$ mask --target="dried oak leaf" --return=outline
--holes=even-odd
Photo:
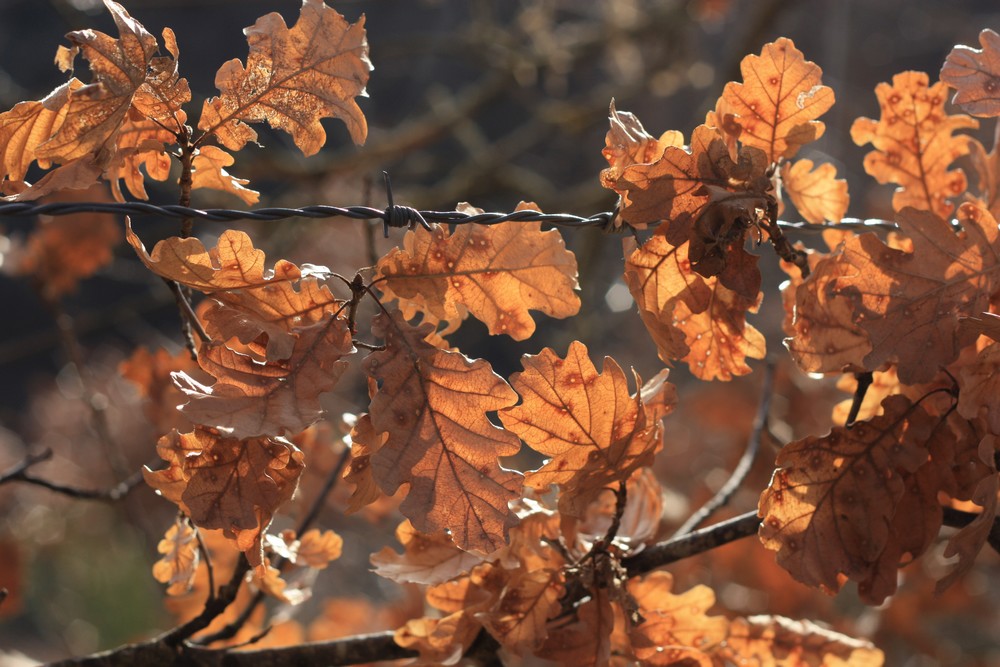
[[[630,112],[618,112],[612,99],[609,111],[610,128],[606,136],[606,146],[601,152],[609,164],[600,174],[601,184],[606,188],[618,191],[617,184],[625,169],[633,164],[652,163],[660,157],[668,146],[682,147],[684,143],[682,134],[677,131],[667,131],[658,139],[647,133],[638,118]]]
[[[55,133],[65,120],[70,94],[85,85],[77,79],[73,78],[66,83],[58,87],[41,101],[28,101],[18,103],[10,110],[0,114],[0,157],[3,163],[3,176],[13,181],[22,181],[32,162],[38,159],[40,168],[49,168],[52,163],[44,158],[37,158],[36,150]]]
[[[976,334],[958,327],[960,318],[986,311],[989,297],[1000,285],[1000,237],[995,220],[987,211],[969,203],[962,205],[957,214],[963,231],[958,232],[935,214],[908,208],[898,213],[898,225],[912,243],[912,253],[891,248],[870,232],[847,240],[835,252],[818,263],[809,278],[797,290],[796,336],[787,343],[802,368],[808,371],[832,371],[851,364],[873,371],[887,362],[895,362],[900,380],[907,385],[930,380],[940,368],[954,361],[962,347],[973,342]],[[857,331],[863,331],[868,341],[859,340]]]
[[[321,0],[304,0],[298,22],[289,30],[280,14],[273,12],[258,19],[254,25],[245,29],[249,47],[246,68],[237,58],[226,62],[216,74],[215,83],[222,95],[205,101],[198,127],[216,138],[226,148],[238,152],[248,141],[256,141],[258,133],[245,123],[267,121],[271,127],[288,132],[305,156],[314,155],[324,144],[327,138],[319,119],[331,117],[340,118],[346,125],[355,144],[363,144],[367,135],[367,122],[354,97],[366,95],[365,88],[371,70],[363,18],[353,25]]]
[[[162,34],[165,46],[169,55],[154,57],[149,61],[149,70],[144,81],[139,87],[132,100],[132,107],[148,119],[163,122],[181,131],[187,115],[181,110],[183,105],[191,100],[191,92],[187,81],[179,76],[178,67],[179,51],[175,35],[170,28],[164,28]]]
[[[1000,153],[997,141],[994,141],[992,150],[988,151],[983,144],[973,138],[970,142],[968,159],[976,176],[977,184],[975,191],[976,197],[971,200],[976,201],[989,210],[995,217],[1000,214]],[[966,195],[970,197],[971,192]]]
[[[713,665],[724,667],[737,664],[752,667],[882,667],[885,655],[868,641],[856,639],[822,627],[809,621],[796,621],[778,616],[752,616],[747,618],[738,618],[731,620],[724,644],[713,650]]]
[[[115,136],[132,104],[133,98],[146,79],[151,61],[158,47],[156,38],[149,33],[116,2],[105,0],[105,6],[112,15],[120,36],[115,39],[104,33],[90,29],[75,31],[67,34],[67,38],[89,63],[94,82],[70,93],[65,118],[54,135],[36,149],[36,157],[65,163],[94,153],[113,152]]]
[[[742,129],[739,138],[741,144],[762,149],[771,163],[793,157],[801,146],[820,137],[826,126],[816,119],[834,105],[834,94],[832,89],[821,84],[822,69],[814,63],[807,61],[791,40],[780,38],[763,47],[760,56],[748,55],[741,61],[741,71],[744,83],[729,82],[725,87],[723,97]]]
[[[746,252],[744,248],[747,230],[757,224],[773,193],[773,187],[766,173],[768,162],[764,153],[755,147],[742,147],[734,161],[719,129],[702,125],[694,130],[689,148],[667,147],[660,158],[651,164],[635,164],[627,167],[617,183],[623,197],[621,217],[632,226],[664,222],[656,231],[678,247],[690,240],[689,256],[693,270],[706,277],[719,276],[722,283],[747,298],[755,298],[760,288],[760,274],[756,264],[758,258]]]
[[[153,565],[152,571],[154,578],[161,583],[168,584],[167,595],[178,595],[186,593],[191,590],[200,560],[196,529],[186,519],[179,516],[167,531],[157,547],[158,552],[164,556]]]
[[[850,430],[839,426],[823,437],[811,436],[785,446],[778,455],[770,486],[761,495],[758,512],[762,519],[760,538],[765,547],[777,551],[777,562],[800,582],[834,591],[839,590],[843,575],[855,579],[871,577],[872,564],[877,564],[892,537],[892,523],[907,489],[907,480],[928,458],[927,442],[934,425],[931,417],[918,405],[901,396],[891,396],[883,401],[884,414],[866,422],[859,422]],[[892,562],[893,573],[898,563]]]
[[[978,447],[978,457],[986,467],[986,473],[977,485],[972,500],[983,509],[973,521],[958,531],[949,541],[944,553],[944,557],[958,556],[959,562],[951,572],[938,583],[937,592],[941,592],[971,568],[976,558],[992,532],[998,509],[998,494],[1000,494],[1000,477],[997,470],[997,454],[1000,449],[1000,443],[995,435],[991,434],[983,438]]]
[[[1000,391],[1000,345],[991,343],[979,351],[974,361],[961,367],[959,371],[959,384],[958,413],[969,419],[975,419],[983,412],[991,434],[1000,435],[1000,403],[996,400]]]
[[[411,486],[400,511],[423,533],[449,529],[458,547],[487,554],[505,545],[509,529],[518,522],[508,503],[521,495],[522,475],[499,466],[499,458],[515,454],[521,446],[517,436],[493,425],[486,414],[513,405],[517,394],[482,360],[471,361],[460,354],[439,350],[423,340],[430,326],[412,327],[398,311],[375,317],[372,332],[385,340],[385,349],[372,352],[365,360],[365,371],[380,384],[369,409],[376,433],[388,433],[388,440],[371,456],[373,475],[381,490],[391,496],[403,483]]]
[[[529,339],[536,327],[528,310],[538,310],[552,317],[564,318],[577,314],[581,305],[577,293],[577,266],[575,256],[566,249],[562,237],[557,230],[541,231],[541,222],[507,222],[494,225],[463,224],[451,235],[446,227],[436,225],[431,232],[419,227],[405,234],[402,249],[395,248],[379,260],[376,272],[385,300],[397,299],[408,318],[419,312],[424,314],[425,321],[446,321],[452,323],[448,330],[454,330],[467,311],[488,326],[490,335],[506,334],[517,340]],[[534,205],[522,203],[515,210],[538,210]],[[465,212],[483,212],[460,204],[458,210]]]
[[[895,183],[899,185],[893,196],[893,206],[896,211],[909,207],[932,212],[944,218],[950,216],[954,208],[947,198],[961,195],[967,189],[966,177],[961,170],[947,170],[957,158],[970,153],[971,137],[953,134],[956,130],[978,128],[977,120],[961,114],[948,115],[944,108],[946,101],[946,86],[942,81],[930,86],[928,76],[921,72],[904,72],[894,76],[892,85],[880,83],[875,90],[881,109],[880,121],[859,117],[851,127],[851,138],[859,147],[870,142],[875,149],[864,158],[864,169],[880,183]]]
[[[531,655],[542,645],[547,637],[547,621],[561,610],[560,598],[564,592],[560,570],[544,569],[521,569],[510,574],[499,597],[490,609],[477,613],[476,617],[503,648],[519,656]]]
[[[234,158],[229,154],[215,146],[207,145],[200,148],[193,159],[192,189],[206,188],[218,190],[229,193],[239,198],[248,205],[256,204],[259,200],[260,192],[244,187],[250,182],[246,179],[236,178],[224,169],[234,164]]]
[[[262,536],[277,508],[293,495],[304,464],[301,452],[287,441],[266,438],[240,439],[222,437],[204,429],[197,429],[191,433],[181,435],[174,431],[160,439],[157,445],[158,454],[170,465],[165,470],[155,471],[145,468],[143,473],[147,483],[180,508],[198,528],[219,529],[244,552],[261,577],[266,575],[266,565],[263,557]]]
[[[644,577],[631,580],[627,588],[637,604],[644,621],[631,629],[629,634],[635,655],[643,665],[670,666],[711,666],[709,651],[726,638],[728,622],[723,616],[710,616],[706,613],[715,602],[715,595],[709,587],[700,585],[680,594],[670,593],[674,578],[668,572],[654,572]]]
[[[208,251],[199,239],[172,237],[161,241],[154,246],[152,254],[148,254],[140,239],[132,230],[130,220],[126,219],[126,238],[144,264],[156,274],[185,286],[207,293],[223,290],[234,290],[271,285],[283,281],[297,281],[303,275],[297,266],[284,260],[278,260],[273,271],[264,272],[265,257],[263,251],[254,249],[251,239],[246,233],[235,230],[227,230],[222,233],[215,248]]]
[[[973,316],[964,317],[960,318],[959,323],[961,328],[974,334],[985,336],[995,341],[1000,341],[1000,315],[988,312],[984,312]]]
[[[203,343],[199,349],[198,362],[201,369],[218,380],[211,386],[206,386],[183,372],[171,374],[175,383],[190,401],[179,409],[194,423],[215,428],[231,437],[242,438],[300,432],[321,417],[322,410],[318,397],[333,388],[348,364],[340,358],[355,351],[346,319],[330,313],[324,320],[295,330],[295,343],[291,354],[287,359],[262,363],[230,349],[217,340]]]
[[[952,102],[968,113],[981,117],[995,117],[1000,115],[1000,35],[990,29],[985,29],[980,32],[979,39],[982,49],[978,50],[964,45],[956,45],[948,55],[940,74],[941,81],[956,89]]]
[[[343,479],[348,482],[354,484],[355,488],[348,502],[347,513],[353,513],[378,500],[382,495],[373,477],[371,466],[371,455],[383,445],[387,435],[376,433],[368,413],[359,416],[350,433],[351,449],[351,459],[344,470]]]
[[[846,213],[849,203],[847,180],[836,179],[836,168],[828,163],[821,164],[813,171],[813,161],[806,159],[802,159],[792,163],[784,163],[780,171],[783,190],[788,194],[793,204],[806,221],[818,224],[828,221],[839,221]]]
[[[582,519],[588,506],[607,486],[626,481],[636,470],[651,465],[654,455],[662,446],[662,428],[656,415],[648,414],[642,394],[630,395],[627,377],[619,365],[609,357],[605,358],[603,371],[599,374],[588,356],[587,347],[574,340],[563,360],[550,348],[544,348],[538,356],[526,355],[521,359],[525,370],[512,376],[511,383],[522,399],[520,405],[500,411],[499,416],[505,427],[517,435],[535,450],[551,458],[539,469],[527,474],[525,483],[542,492],[552,484],[560,486],[559,507],[561,513]],[[668,391],[672,386],[660,380],[659,391]]]
[[[283,531],[279,537],[268,535],[267,541],[277,554],[285,558],[289,562],[298,566],[324,569],[334,560],[338,559],[342,554],[343,538],[332,530],[321,531],[317,529],[309,530],[299,538],[293,530]]]
[[[387,546],[370,557],[375,573],[399,583],[414,583],[428,585],[436,585],[468,573],[475,566],[483,562],[481,556],[459,549],[447,534],[443,533],[430,534],[417,531],[409,520],[404,520],[396,529],[396,538],[404,546],[404,553],[400,554]]]
[[[686,362],[695,376],[705,380],[721,379],[725,381],[750,372],[746,358],[764,358],[765,342],[760,332],[746,322],[746,312],[756,312],[762,296],[758,291],[751,300],[724,286],[718,277],[706,278],[692,270],[687,245],[674,246],[664,236],[655,235],[639,248],[628,254],[624,277],[631,293],[639,308],[641,318],[657,345],[659,356],[666,364],[676,359]]]
[[[206,331],[215,339],[226,341],[236,339],[246,346],[246,352],[259,361],[273,361],[290,358],[293,352],[299,329],[313,325],[327,318],[330,312],[339,311],[339,302],[326,285],[313,276],[306,275],[296,284],[288,280],[271,280],[260,286],[213,292],[203,315]],[[294,266],[290,265],[284,275],[295,276]],[[264,338],[266,343],[260,344]]]
[[[600,588],[592,591],[590,597],[577,608],[574,622],[549,629],[548,636],[542,647],[536,653],[537,657],[549,660],[557,664],[572,665],[579,667],[601,667],[609,665],[613,648],[624,648],[615,633],[616,619],[618,625],[622,625],[622,614],[611,600],[607,589]]]
[[[157,181],[166,181],[170,176],[171,158],[164,146],[177,142],[174,133],[158,121],[151,120],[141,116],[132,108],[118,131],[116,154],[104,171],[104,176],[110,183],[116,201],[125,201],[119,181],[123,180],[130,193],[137,198],[147,200],[148,196],[145,189],[144,175],[140,170],[140,166],[145,168],[146,175]],[[184,111],[177,111],[178,122],[183,122],[185,118]]]

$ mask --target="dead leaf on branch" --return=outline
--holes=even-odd
[[[688,245],[674,246],[663,236],[655,235],[639,248],[627,255],[625,281],[638,306],[643,321],[657,345],[659,356],[666,364],[676,359],[686,362],[695,376],[705,380],[719,379],[725,381],[750,372],[746,358],[764,358],[765,342],[760,332],[746,322],[746,312],[756,312],[762,296],[759,292],[750,300],[722,285],[718,277],[706,278],[693,271],[687,252]]]
[[[130,220],[126,217],[126,237],[142,261],[151,271],[164,278],[175,281],[182,285],[207,293],[223,290],[235,290],[268,285],[283,281],[297,281],[303,275],[297,266],[284,260],[278,260],[273,271],[264,271],[265,257],[263,251],[254,249],[252,241],[246,233],[235,230],[227,230],[222,233],[216,247],[208,251],[198,238],[171,237],[156,244],[151,254],[147,253],[141,241],[132,229]]]
[[[172,374],[175,383],[190,401],[179,408],[192,422],[217,429],[231,437],[242,438],[300,432],[322,416],[319,395],[332,390],[348,363],[340,358],[355,351],[346,319],[332,313],[314,325],[295,329],[295,343],[291,354],[287,359],[262,363],[228,348],[222,342],[214,341],[201,344],[198,356],[199,367],[217,380],[212,386],[206,386],[182,372]]]
[[[933,419],[903,396],[891,396],[883,401],[884,414],[866,422],[858,422],[851,431],[839,426],[822,438],[812,436],[785,446],[779,454],[770,486],[760,497],[759,514],[762,518],[760,537],[765,547],[777,551],[778,563],[800,582],[832,591],[840,590],[842,575],[853,578],[870,576],[870,567],[878,562],[891,537],[890,526],[906,490],[906,479],[928,459],[927,441],[934,426]]]
[[[50,168],[52,161],[36,156],[36,150],[55,133],[64,121],[68,110],[69,95],[85,85],[77,79],[73,78],[66,83],[56,88],[44,100],[20,102],[10,110],[0,114],[0,154],[2,158],[5,176],[12,181],[22,181],[26,175],[31,163],[37,159],[41,168]]]
[[[1000,392],[1000,345],[992,343],[980,350],[973,362],[962,366],[959,370],[959,387],[958,410],[960,414],[968,419],[974,419],[984,413],[990,432],[996,435],[1000,434],[1000,403],[996,400]]]
[[[519,656],[531,655],[543,644],[547,636],[547,621],[561,610],[560,599],[563,593],[562,575],[558,569],[540,569],[532,570],[520,569],[509,576],[499,597],[489,610],[476,613],[476,617],[490,634],[507,650]]]
[[[981,117],[994,117],[1000,115],[1000,35],[989,29],[985,29],[980,32],[979,39],[982,49],[977,50],[963,45],[955,46],[948,56],[940,74],[941,81],[956,89],[952,102],[968,113]]]
[[[399,554],[390,547],[386,547],[369,557],[375,572],[381,576],[400,583],[414,583],[428,585],[436,585],[468,573],[473,567],[483,562],[482,556],[459,549],[446,533],[429,534],[417,531],[409,521],[405,520],[396,528],[396,538],[404,548],[404,554]]]
[[[113,153],[115,136],[125,117],[139,88],[145,83],[150,63],[158,47],[155,37],[149,33],[117,3],[105,0],[105,6],[112,15],[119,32],[118,40],[91,28],[68,33],[67,38],[89,63],[94,82],[70,93],[65,120],[50,139],[36,149],[36,156],[63,163],[92,154],[103,152]]]
[[[386,434],[376,434],[369,414],[365,413],[359,416],[350,433],[351,447],[351,459],[343,472],[343,479],[355,485],[355,489],[348,502],[347,514],[353,513],[378,500],[382,495],[373,477],[371,466],[371,455],[384,444]]]
[[[196,530],[185,518],[179,516],[167,531],[157,547],[158,552],[164,556],[154,564],[152,571],[154,578],[161,583],[168,584],[167,595],[178,595],[186,593],[191,590],[200,560]]]
[[[377,433],[388,433],[388,439],[370,458],[374,477],[384,494],[394,494],[401,484],[410,484],[409,492],[400,509],[419,531],[431,533],[449,529],[458,547],[487,554],[506,544],[509,529],[518,522],[508,503],[521,495],[521,474],[500,467],[499,458],[515,454],[521,446],[516,436],[493,425],[485,414],[513,405],[517,394],[482,360],[471,361],[460,354],[439,350],[423,340],[430,326],[412,327],[397,311],[376,316],[372,332],[385,340],[386,349],[372,352],[365,360],[365,371],[380,384],[369,408],[373,425]]]
[[[972,204],[964,204],[958,212],[962,231],[957,233],[947,222],[929,212],[906,208],[897,216],[901,230],[912,242],[912,253],[888,247],[871,232],[846,240],[835,252],[818,263],[809,278],[797,290],[796,336],[787,343],[801,366],[808,371],[840,370],[842,365],[851,365],[874,371],[888,361],[896,363],[900,380],[907,384],[929,381],[939,369],[955,360],[961,348],[973,342],[976,334],[959,328],[959,319],[986,311],[989,298],[1000,286],[1000,237],[995,220],[987,211]],[[850,335],[845,338],[824,327],[831,326]],[[858,340],[859,329],[868,337],[867,343]]]
[[[239,151],[248,141],[256,141],[258,133],[245,123],[267,121],[271,127],[289,132],[304,155],[314,155],[327,140],[319,119],[330,117],[340,118],[346,125],[355,144],[363,144],[367,135],[367,122],[354,97],[366,95],[365,88],[371,70],[363,18],[353,25],[321,0],[304,0],[299,19],[290,30],[279,13],[274,12],[258,19],[254,25],[244,30],[250,46],[246,67],[236,58],[227,62],[217,72],[215,83],[222,95],[205,101],[198,126],[230,150]]]
[[[397,299],[407,318],[422,312],[426,321],[451,323],[446,332],[454,330],[467,311],[486,324],[491,335],[504,333],[517,340],[528,339],[536,329],[529,310],[538,310],[552,317],[565,318],[577,314],[581,305],[577,293],[577,265],[574,255],[566,249],[562,237],[557,230],[541,231],[541,222],[507,222],[488,226],[469,224],[459,226],[452,235],[445,226],[435,226],[431,232],[419,227],[405,234],[402,249],[395,248],[378,261],[376,281],[386,300]],[[460,204],[457,209],[467,213],[482,213],[480,209]],[[539,210],[532,204],[520,203],[515,210]]]
[[[836,179],[836,167],[827,163],[820,165],[813,171],[813,161],[806,159],[802,159],[792,163],[785,163],[780,170],[782,186],[796,208],[806,221],[817,224],[829,221],[840,221],[846,213],[849,203],[847,180]]]
[[[157,445],[158,454],[170,465],[165,470],[155,471],[145,468],[143,472],[147,483],[180,508],[199,528],[220,529],[243,551],[260,576],[267,574],[262,547],[262,536],[277,508],[293,495],[304,465],[302,454],[290,442],[265,438],[243,440],[221,437],[205,429],[197,429],[191,433],[181,435],[174,431],[160,439]]]
[[[626,375],[613,359],[605,357],[603,372],[599,374],[588,356],[586,346],[575,340],[570,346],[565,359],[560,359],[553,350],[546,348],[537,356],[527,355],[521,359],[525,370],[512,376],[511,383],[523,400],[518,406],[501,410],[499,415],[506,428],[515,433],[533,449],[551,458],[539,469],[526,475],[526,483],[543,492],[552,483],[560,486],[559,507],[561,513],[582,519],[589,504],[609,485],[625,481],[637,470],[651,464],[655,454],[662,446],[662,427],[659,422],[660,415],[648,413],[642,399],[657,400],[656,396],[630,395]],[[673,392],[673,386],[656,377],[658,391]]]
[[[752,616],[747,618],[736,618],[730,622],[725,642],[713,652],[713,665],[720,667],[737,664],[765,667],[882,667],[885,655],[868,641],[856,639],[817,625],[809,621],[796,621],[778,616]]]
[[[864,169],[880,183],[894,183],[899,185],[893,196],[893,207],[897,211],[910,207],[931,212],[946,219],[955,208],[947,199],[964,193],[967,185],[965,174],[960,170],[947,170],[954,161],[970,152],[971,137],[953,134],[958,130],[978,128],[978,121],[962,114],[948,115],[944,108],[947,95],[945,83],[939,82],[930,87],[928,76],[921,72],[904,72],[894,76],[892,84],[880,83],[875,90],[881,109],[880,121],[867,118],[858,118],[851,127],[851,139],[860,146],[871,143],[875,149],[864,158]]]
[[[127,188],[132,195],[143,200],[148,199],[140,166],[145,168],[146,175],[157,181],[166,181],[170,176],[171,158],[164,147],[177,142],[175,135],[158,122],[142,117],[132,108],[118,131],[116,154],[105,170],[104,176],[111,184],[116,201],[125,202],[118,180],[124,180]],[[186,118],[183,111],[178,110],[177,115],[178,122],[183,122]]]
[[[831,108],[834,103],[833,90],[821,84],[822,70],[814,63],[807,61],[791,40],[781,38],[763,47],[760,56],[748,55],[741,61],[741,71],[744,83],[729,82],[722,96],[742,129],[738,139],[743,145],[763,150],[769,162],[776,163],[780,158],[792,158],[802,146],[822,136],[825,126],[817,118]]]
[[[193,159],[192,188],[196,189],[203,188],[215,189],[234,195],[250,206],[258,203],[260,196],[259,192],[245,187],[250,181],[235,177],[225,169],[236,162],[232,156],[216,146],[207,145],[200,148]]]

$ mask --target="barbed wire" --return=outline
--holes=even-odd
[[[458,211],[417,210],[411,207],[392,204],[383,209],[366,206],[346,206],[312,205],[298,208],[272,207],[249,210],[218,208],[201,209],[177,205],[159,205],[142,202],[111,203],[107,202],[59,202],[55,203],[9,202],[0,205],[0,218],[23,218],[43,215],[62,216],[83,213],[104,213],[135,216],[155,215],[172,218],[212,221],[234,221],[241,220],[276,221],[292,218],[323,219],[342,217],[357,220],[380,220],[388,233],[389,228],[413,227],[418,224],[428,229],[431,223],[496,225],[505,222],[540,222],[562,227],[598,227],[610,232],[629,230],[627,225],[615,226],[616,212],[612,211],[583,216],[566,213],[543,213],[531,210],[503,212],[466,213]],[[817,232],[829,229],[860,231],[883,230],[890,231],[899,230],[895,223],[879,219],[845,218],[833,223],[821,224],[778,220],[778,225],[785,230]]]

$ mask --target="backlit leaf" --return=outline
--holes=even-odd
[[[848,190],[846,180],[836,178],[836,168],[828,163],[821,164],[813,171],[813,161],[806,159],[802,159],[792,163],[786,163],[782,166],[781,175],[783,189],[788,194],[796,208],[806,221],[814,223],[822,223],[828,221],[839,221],[846,213],[849,202]]]
[[[388,546],[372,555],[370,559],[376,573],[393,581],[431,585],[442,583],[464,574],[483,561],[482,557],[459,549],[451,539],[444,533],[429,534],[417,531],[409,521],[404,521],[396,528],[396,538],[404,546],[404,554],[399,554]]]
[[[218,147],[208,145],[201,147],[193,159],[192,184],[193,189],[206,188],[218,190],[229,193],[239,198],[248,205],[256,204],[259,200],[260,192],[244,187],[250,182],[246,179],[236,178],[225,169],[234,163],[234,158]]]
[[[744,665],[754,667],[883,667],[884,655],[868,641],[859,640],[823,627],[809,621],[796,621],[778,616],[752,616],[747,618],[736,618],[731,621],[724,645],[713,652],[713,665],[724,667],[731,665]]]
[[[367,123],[354,98],[365,94],[365,88],[371,68],[363,18],[353,25],[320,0],[304,0],[298,22],[289,30],[280,14],[272,11],[245,30],[249,45],[246,68],[238,59],[227,61],[217,72],[215,83],[222,95],[205,101],[198,128],[213,134],[223,146],[234,151],[240,150],[248,141],[256,141],[257,133],[245,123],[267,121],[271,127],[289,132],[304,155],[314,155],[327,140],[319,119],[333,116],[344,121],[355,144],[363,144],[367,135]]]
[[[161,583],[168,584],[167,595],[178,595],[188,592],[192,587],[200,560],[196,530],[188,522],[186,518],[177,517],[174,524],[169,528],[157,548],[158,552],[164,556],[154,564],[152,571],[154,578]]]
[[[978,121],[964,115],[948,115],[944,109],[947,93],[945,83],[939,82],[930,87],[927,75],[921,72],[904,72],[894,76],[892,84],[880,83],[875,90],[881,109],[880,121],[867,118],[858,118],[851,127],[851,139],[860,146],[871,143],[875,149],[864,158],[864,169],[880,183],[895,183],[899,185],[893,197],[893,206],[897,212],[909,207],[932,212],[941,217],[949,217],[955,207],[947,199],[961,195],[966,189],[966,177],[960,170],[947,170],[957,158],[969,153],[971,139],[967,136],[954,134],[957,130],[978,128]]]
[[[489,633],[506,649],[519,656],[531,655],[545,640],[547,635],[546,624],[549,618],[555,615],[561,608],[559,601],[563,588],[559,571],[550,569],[519,570],[510,576],[499,598],[488,611],[480,612],[477,616]]]
[[[982,49],[977,50],[963,45],[955,46],[948,56],[940,74],[941,81],[956,89],[952,102],[974,116],[993,117],[1000,115],[1000,35],[990,29],[985,29],[980,32],[979,38]]]
[[[521,446],[516,436],[493,425],[485,414],[514,404],[517,394],[482,360],[471,361],[460,354],[439,350],[423,340],[430,326],[412,327],[395,311],[391,317],[383,313],[374,318],[373,333],[385,340],[386,349],[372,352],[365,360],[365,371],[380,384],[369,409],[375,431],[388,434],[388,439],[371,458],[374,478],[384,493],[393,494],[403,483],[411,485],[400,510],[422,533],[449,529],[459,548],[487,553],[504,546],[509,530],[518,520],[507,504],[521,494],[521,475],[501,467],[498,458],[515,454]]]
[[[760,56],[748,55],[741,63],[741,71],[744,83],[731,82],[726,85],[723,96],[742,129],[739,139],[744,146],[753,146],[764,151],[770,162],[795,156],[801,146],[819,138],[826,127],[816,119],[834,104],[833,90],[821,84],[822,70],[814,63],[807,61],[791,40],[781,38],[763,47]]]

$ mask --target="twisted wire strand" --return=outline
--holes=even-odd
[[[137,216],[154,215],[179,219],[186,218],[210,221],[231,221],[242,220],[275,221],[298,217],[316,219],[343,217],[358,220],[381,220],[386,227],[414,227],[417,223],[427,228],[430,223],[495,225],[505,222],[540,222],[563,227],[598,227],[614,232],[615,211],[602,212],[587,217],[564,213],[544,213],[528,210],[471,214],[454,211],[420,211],[406,206],[394,205],[381,209],[365,206],[345,206],[312,205],[299,208],[270,207],[253,210],[243,210],[219,208],[201,209],[176,205],[158,205],[142,202],[111,203],[103,202],[64,202],[52,203],[10,202],[0,204],[0,218],[19,218],[42,215],[59,216],[83,213],[104,213]],[[878,219],[845,218],[829,225],[801,222],[778,221],[779,226],[790,231],[820,231],[833,228],[853,231],[898,230],[896,223]]]

